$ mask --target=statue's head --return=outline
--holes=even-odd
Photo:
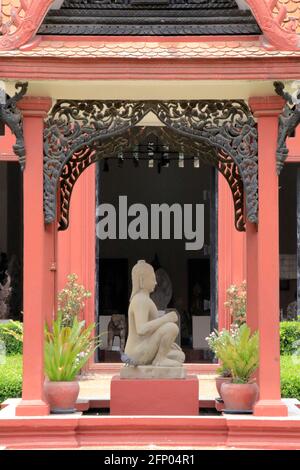
[[[124,326],[125,320],[124,315],[120,314],[112,314],[111,319],[111,321],[114,327],[122,327]]]
[[[141,260],[132,268],[132,291],[131,300],[139,291],[143,290],[149,293],[153,292],[155,288],[156,284],[156,278],[154,270],[152,266],[144,261],[145,260]]]

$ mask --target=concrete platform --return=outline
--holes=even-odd
[[[8,449],[54,449],[107,448],[107,447],[132,449],[153,446],[164,449],[169,448],[192,449],[203,448],[296,450],[300,450],[300,415],[293,413],[298,406],[290,401],[292,416],[284,418],[265,418],[249,416],[218,416],[214,417],[194,416],[190,417],[150,416],[123,417],[119,416],[84,416],[80,413],[68,415],[29,418],[15,417],[15,410],[16,402],[3,409],[0,413],[0,447]]]
[[[191,375],[181,379],[123,379],[118,375],[113,377],[111,384],[110,411],[110,416],[136,416],[140,415],[159,416],[199,416],[199,382],[196,376]]]
[[[0,449],[108,449],[186,449],[255,449],[300,450],[300,404],[298,400],[290,399],[283,401],[288,405],[289,416],[281,418],[268,418],[243,415],[237,416],[171,416],[138,416],[134,417],[114,416],[85,416],[80,412],[73,415],[52,415],[45,417],[15,417],[15,408],[20,400],[15,399],[6,401],[0,413]],[[91,407],[110,407],[110,384],[113,374],[101,375],[95,374],[91,376],[84,376],[80,382],[80,399],[78,405],[83,411]],[[201,373],[198,377],[199,383],[199,404],[205,407],[214,406],[214,400],[217,395],[214,382],[215,375]]]

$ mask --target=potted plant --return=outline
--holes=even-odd
[[[84,320],[80,321],[81,312],[85,306],[85,300],[91,297],[91,293],[78,283],[78,277],[75,273],[67,276],[67,282],[65,286],[58,294],[58,314],[51,326],[46,326],[45,331],[45,372],[47,379],[45,382],[45,393],[52,413],[70,413],[75,411],[75,405],[79,392],[79,385],[76,378],[96,349],[100,344],[99,336],[94,338],[92,332],[96,324],[92,324],[86,327]]]
[[[71,413],[75,412],[75,405],[79,392],[79,385],[76,378],[80,371],[99,345],[99,337],[93,337],[92,334],[95,324],[85,327],[85,321],[81,321],[75,316],[69,326],[65,326],[63,322],[63,314],[59,312],[57,318],[53,322],[51,330],[46,325],[45,332],[45,373],[48,380],[45,381],[45,394],[52,413]]]
[[[216,387],[222,401],[221,387],[223,383],[228,383],[232,382],[231,372],[228,366],[224,360],[220,361],[220,355],[223,349],[223,345],[226,340],[226,336],[231,333],[224,329],[220,332],[214,330],[206,339],[210,348],[221,363],[219,368],[217,369],[218,375],[216,378]]]
[[[246,324],[242,324],[240,327],[236,326],[235,331],[232,329],[230,334],[226,335],[223,343],[218,352],[220,358],[230,370],[232,377],[232,383],[223,383],[221,387],[221,392],[225,405],[226,412],[234,412],[238,413],[245,412],[251,412],[258,397],[258,386],[253,379],[253,375],[258,367],[259,361],[259,341],[257,332],[252,334],[250,329]]]
[[[245,280],[239,286],[234,284],[230,285],[226,292],[226,301],[223,305],[229,309],[232,322],[230,330],[223,329],[220,333],[215,329],[206,339],[210,348],[220,362],[220,366],[217,371],[219,375],[216,378],[216,387],[222,402],[222,397],[221,388],[223,383],[232,383],[232,374],[224,356],[221,361],[220,355],[223,349],[223,344],[228,341],[228,336],[235,334],[236,328],[245,323],[246,319],[247,289]]]

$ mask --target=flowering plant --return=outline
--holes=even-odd
[[[95,327],[94,323],[86,327],[85,320],[79,320],[79,315],[85,304],[85,299],[91,297],[91,293],[82,286],[77,283],[78,275],[72,274],[67,277],[68,281],[65,288],[61,290],[58,296],[58,311],[57,318],[52,322],[51,329],[46,324],[45,331],[45,373],[50,381],[73,381],[83,367],[101,343],[100,336],[93,337],[93,331]]]
[[[237,383],[242,384],[249,383],[252,375],[257,369],[259,362],[259,340],[257,332],[251,334],[251,330],[245,323],[239,327],[235,327],[235,330],[231,330],[229,334],[224,334],[224,341],[219,346],[217,354],[222,363],[230,370],[233,379],[233,383]]]
[[[220,361],[221,365],[219,372],[223,377],[233,377],[233,383],[248,383],[252,375],[257,368],[259,359],[258,344],[258,332],[252,334],[250,329],[246,323],[246,305],[247,301],[246,282],[244,281],[240,286],[232,285],[227,289],[227,300],[224,305],[229,308],[232,316],[232,322],[230,330],[223,329],[220,333],[216,330],[211,333],[206,339],[210,348]]]
[[[245,324],[240,326],[234,325],[228,330],[223,330],[220,332],[215,331],[206,339],[210,347],[219,359],[222,365],[219,371],[222,376],[227,377],[231,376],[233,379],[233,383],[248,383],[252,375],[258,367],[259,356],[258,347],[258,333],[256,332],[252,334],[250,328]]]
[[[229,308],[230,312],[232,316],[232,320],[233,324],[241,325],[246,322],[246,312],[247,298],[246,281],[242,281],[244,282],[239,286],[232,284],[227,290],[227,299],[225,303],[224,302],[225,307]]]
[[[46,325],[45,332],[45,373],[50,381],[73,381],[81,369],[86,363],[100,344],[100,337],[93,337],[92,334],[95,324],[92,324],[87,327],[85,325],[85,321],[79,321],[76,315],[73,319],[71,326],[64,326],[62,314],[63,313],[59,312],[57,318],[53,321],[51,330]]]
[[[61,290],[58,295],[58,310],[62,316],[62,324],[65,326],[71,326],[73,321],[76,316],[78,317],[85,305],[85,300],[91,297],[91,292],[87,291],[84,286],[77,283],[79,277],[75,274],[71,274],[67,276],[68,281],[64,289]]]
[[[223,353],[225,346],[228,342],[229,338],[237,335],[238,327],[237,325],[232,325],[230,330],[223,329],[220,331],[214,330],[206,339],[207,342],[210,348],[221,362],[218,372],[221,376],[226,377],[231,377],[231,373],[230,369],[229,364],[227,364]]]

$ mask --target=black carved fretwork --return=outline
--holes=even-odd
[[[236,226],[239,231],[244,229],[243,199],[245,194],[248,220],[256,224],[258,203],[257,196],[257,132],[256,125],[246,104],[242,101],[176,101],[172,102],[150,101],[101,101],[59,101],[54,107],[46,124],[44,136],[44,207],[46,224],[56,220],[56,199],[58,186],[60,187],[61,211],[60,229],[65,229],[68,225],[69,209],[72,190],[79,176],[88,166],[101,158],[117,154],[121,150],[127,149],[138,142],[141,132],[147,132],[144,128],[135,127],[149,112],[153,112],[164,126],[160,128],[161,139],[177,149],[181,148],[185,154],[196,155],[201,161],[214,165],[226,178],[233,194]]]
[[[294,137],[296,129],[300,123],[300,89],[296,93],[294,97],[286,91],[284,89],[284,84],[281,82],[274,82],[275,92],[284,99],[286,103],[282,113],[279,117],[278,137],[277,148],[276,157],[277,155],[277,172],[279,176],[284,166],[284,164],[288,156],[287,137]]]
[[[153,137],[158,138],[163,145],[166,145],[170,154],[182,152],[186,158],[199,158],[203,163],[212,165],[220,171],[228,182],[232,192],[235,212],[235,225],[238,231],[244,230],[243,207],[243,183],[240,177],[237,166],[232,159],[220,151],[219,153],[212,147],[202,142],[198,141],[179,135],[174,131],[165,127],[136,127],[127,131],[119,137],[113,137],[101,142],[96,141],[91,146],[83,148],[74,154],[64,167],[60,180],[60,191],[61,209],[59,225],[60,230],[66,229],[69,224],[69,214],[72,191],[76,182],[82,173],[92,164],[108,156],[112,157],[116,157],[121,153],[125,161],[132,153],[132,149],[139,145],[143,140],[153,141]]]
[[[16,138],[16,143],[13,147],[14,152],[19,158],[20,165],[23,171],[25,167],[25,159],[26,155],[25,150],[23,130],[23,123],[21,111],[17,107],[17,103],[23,98],[27,91],[28,87],[28,83],[17,83],[16,85],[17,93],[12,97],[6,97],[5,102],[6,103],[0,104],[0,122],[9,127],[12,132]]]
[[[250,222],[257,223],[258,219],[257,176],[257,127],[247,105],[242,101],[238,100],[234,101],[227,100],[221,101],[199,101],[158,102],[154,112],[163,124],[183,135],[205,142],[232,159],[236,164],[243,181],[246,201],[247,217]]]
[[[115,36],[128,35],[139,35],[144,36],[153,35],[167,36],[174,35],[178,36],[187,35],[239,35],[260,34],[260,29],[251,11],[239,9],[235,0],[94,0],[65,0],[60,9],[54,9],[50,10],[39,30],[39,34],[56,35],[111,35]]]
[[[171,9],[182,8],[188,9],[195,8],[202,10],[207,9],[236,9],[237,6],[235,0],[161,0],[64,0],[63,4],[63,8],[88,9],[100,9],[104,8],[117,9],[144,8],[146,7],[150,9],[163,8],[167,7]]]

